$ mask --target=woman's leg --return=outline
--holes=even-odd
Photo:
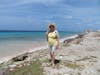
[[[54,67],[55,61],[55,57],[54,52],[50,52],[51,59],[51,63]]]
[[[51,57],[51,62],[53,65],[54,67],[55,63],[55,55],[56,45],[54,45],[53,44],[52,49],[50,53]]]
[[[55,64],[55,53],[54,55],[56,47],[57,46],[49,45],[50,54],[51,60],[51,65],[54,66]]]

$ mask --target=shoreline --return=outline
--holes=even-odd
[[[44,75],[59,75],[57,74],[63,75],[67,74],[68,75],[72,75],[70,74],[75,75],[73,74],[78,75],[91,75],[89,74],[93,75],[97,75],[100,74],[100,66],[99,68],[100,62],[100,53],[99,55],[100,51],[100,32],[96,31],[92,31],[90,32],[84,33],[67,37],[62,39],[60,39],[61,48],[56,51],[55,53],[55,57],[57,62],[55,64],[55,68],[53,68],[50,64],[50,57],[48,53],[49,51],[48,52],[47,48],[43,47],[35,51],[34,52],[32,48],[29,52],[26,52],[15,57],[10,60],[9,61],[2,64],[0,64],[1,72],[4,72],[8,74],[9,75],[9,73],[13,73],[11,74],[16,75],[16,73],[20,73],[21,72],[25,73],[29,71],[25,70],[25,69],[29,69],[26,67],[28,67],[34,72],[38,72],[33,70],[35,69],[36,71],[36,67],[37,66],[33,66],[32,63],[36,64],[38,61],[39,65],[38,63],[37,67],[42,68],[41,74],[42,72],[43,74]],[[31,69],[31,67],[34,68],[34,69]],[[22,73],[21,75],[23,75]]]
[[[29,54],[30,54],[37,51],[43,50],[48,48],[48,45],[44,46],[43,46],[32,49],[28,50],[25,51],[12,56],[7,56],[0,59],[0,64],[5,63],[14,58],[18,56],[20,56],[28,53]],[[75,35],[68,36],[60,39],[60,43],[64,42],[64,40],[73,39],[77,37],[78,37],[79,34],[73,34]]]
[[[70,75],[99,75],[100,73],[100,66],[99,68],[100,62],[100,44],[100,32],[96,31],[93,31],[89,32],[84,32],[84,33],[63,38],[64,39],[60,39],[61,48],[60,49],[56,51],[55,56],[57,62],[55,64],[55,68],[53,68],[50,64],[50,56],[48,55],[48,51],[46,47],[42,47],[42,50],[41,47],[37,49],[36,47],[35,51],[32,49],[29,51],[22,54],[16,55],[16,57],[12,57],[12,59],[8,60],[9,61],[2,64],[0,64],[0,68],[2,75],[4,72],[7,73],[9,75],[16,75],[17,72],[18,74],[19,75],[20,75],[19,72],[22,75],[27,72],[27,73],[31,73],[31,75],[34,75],[31,72],[38,73],[36,72],[41,70],[40,69],[36,71],[36,67],[40,68],[42,68],[41,71],[42,69],[41,73],[44,73],[41,75],[67,75],[65,74]],[[30,68],[31,70],[30,72],[25,69],[27,69]],[[39,64],[36,66],[37,62]],[[32,64],[33,62],[34,64],[34,65]]]

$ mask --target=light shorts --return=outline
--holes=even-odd
[[[52,45],[48,44],[48,47],[49,51],[53,53],[53,51],[54,53],[57,48],[57,45]]]

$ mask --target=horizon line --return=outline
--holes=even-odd
[[[48,30],[0,30],[0,32],[8,32],[6,31],[11,32],[30,32],[35,31],[33,32],[37,31],[35,32],[41,32],[39,31],[44,32]],[[63,32],[67,30],[58,30],[59,31]],[[74,32],[78,32],[80,31],[72,31]],[[68,32],[73,32],[71,31],[69,31],[68,29]]]

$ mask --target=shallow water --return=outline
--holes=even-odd
[[[33,32],[0,32],[0,58],[9,56],[13,56],[17,54],[22,53],[26,51],[34,50],[34,49],[43,47],[47,45],[45,37],[45,32],[41,31],[43,32],[39,31],[35,32],[37,31]],[[59,32],[60,34],[60,38],[62,38],[76,34],[78,33],[75,32]]]

